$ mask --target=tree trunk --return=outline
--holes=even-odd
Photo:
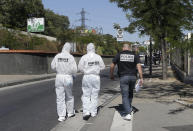
[[[77,51],[78,53],[82,53],[82,51],[81,44],[77,42]]]
[[[152,40],[150,36],[150,60],[148,61],[150,61],[149,74],[151,77],[152,73]]]
[[[166,80],[167,78],[167,59],[166,46],[166,40],[165,42],[164,37],[162,37],[161,40],[162,54],[162,76],[163,80]]]

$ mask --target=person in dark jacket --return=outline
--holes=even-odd
[[[133,52],[132,52],[130,47],[128,44],[124,44],[123,47],[123,51],[117,54],[113,59],[110,69],[110,76],[113,81],[114,79],[114,69],[117,64],[118,68],[118,73],[120,80],[120,85],[122,97],[122,100],[124,111],[123,119],[127,120],[131,120],[132,105],[133,93],[133,89],[135,86],[135,85],[137,78],[137,71],[138,70],[140,78],[140,84],[142,87],[143,81],[143,79],[142,70],[140,62],[139,55],[137,55]],[[137,70],[135,69],[137,68]]]

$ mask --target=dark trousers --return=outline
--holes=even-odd
[[[130,114],[132,109],[132,105],[133,93],[133,89],[135,88],[136,78],[137,80],[136,76],[130,76],[124,75],[126,76],[121,76],[120,79],[120,85],[122,97],[122,102],[124,110],[125,115],[126,114]]]

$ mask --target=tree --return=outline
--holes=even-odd
[[[45,30],[45,34],[52,36],[58,37],[58,36],[62,34],[60,33],[66,33],[66,31],[69,27],[70,23],[69,20],[67,16],[63,16],[63,15],[56,14],[52,11],[48,9],[46,10],[45,11],[45,22],[46,20],[45,24],[46,28]]]
[[[117,29],[121,29],[120,25],[116,23],[114,23],[113,26],[113,28],[119,30]]]
[[[104,36],[103,34],[103,44],[104,42],[103,47],[104,49],[103,54],[108,55],[115,55],[117,52],[115,43],[116,44],[117,43],[116,38],[109,34],[105,34]]]
[[[69,28],[70,23],[68,17],[54,13],[54,12],[48,9],[44,9],[43,5],[42,0],[0,0],[0,27],[4,27],[9,28],[16,30],[19,30],[26,31],[27,23],[27,19],[33,17],[44,17],[45,19],[45,32],[41,33],[50,36],[57,37],[61,42],[61,44],[55,45],[60,47],[65,41],[71,41],[73,36],[72,32]],[[45,50],[50,50],[54,43],[50,43],[41,39],[36,38],[20,37],[18,38],[21,40],[17,40],[17,35],[13,34],[13,32],[9,32],[9,30],[1,31],[0,29],[0,40],[3,44],[11,49],[35,49],[36,47],[43,48],[46,46],[45,42],[49,43],[46,45],[51,45],[50,47]],[[18,42],[21,41],[21,43]]]
[[[45,32],[42,34],[44,34],[56,37],[69,28],[70,23],[68,17],[66,16],[61,15],[57,14],[52,11],[48,9],[44,9],[44,7],[42,1],[43,0],[0,0],[0,24],[2,24],[2,26],[14,29],[26,31],[27,23],[27,19],[33,17],[44,17],[45,19]]]
[[[8,22],[9,18],[8,20],[9,15],[8,11],[10,10],[10,7],[7,1],[8,0],[0,0],[0,22],[3,26],[4,25]]]
[[[0,0],[0,22],[3,26],[15,29],[23,30],[25,31],[27,26],[26,25],[27,22],[26,22],[28,18],[33,17],[44,17],[44,8],[41,0]]]
[[[147,49],[145,47],[141,46],[139,48],[139,52],[144,52],[142,53],[146,52]]]
[[[183,29],[191,30],[193,27],[193,0],[109,0],[112,2],[116,2],[118,6],[127,12],[127,17],[130,23],[125,29],[126,30],[131,33],[134,33],[137,29],[142,35],[147,34],[145,35],[150,35],[154,40],[159,42],[161,46],[162,50],[162,62],[163,62],[162,66],[163,72],[162,70],[163,79],[167,79],[167,58],[166,49],[168,41],[166,40],[170,40],[174,41],[178,39],[183,35],[182,30],[183,32]]]

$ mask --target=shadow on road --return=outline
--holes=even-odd
[[[118,113],[119,111],[119,113],[122,117],[124,114],[123,106],[124,105],[120,104],[116,106],[107,107],[111,109],[112,108],[114,108]],[[137,107],[132,106],[132,110],[134,114],[138,112],[140,110],[136,108]]]
[[[153,99],[151,98],[157,99],[162,98],[166,98],[166,99],[171,97],[174,96],[181,98],[185,98],[184,97],[188,98],[192,98],[193,96],[193,87],[189,85],[182,83],[178,81],[170,82],[161,83],[157,82],[153,82],[153,79],[152,81],[146,82],[140,92],[136,94],[137,99],[138,98],[142,98]]]
[[[106,94],[110,94],[114,95],[118,93],[120,93],[120,91],[119,90],[109,89],[105,89],[107,90],[102,90],[102,92]]]
[[[177,97],[183,98],[181,97],[193,98],[193,87],[190,85],[183,83],[178,80],[175,79],[174,76],[170,77],[166,80],[163,80],[161,79],[162,75],[162,68],[157,66],[158,67],[153,67],[152,71],[152,75],[150,77],[149,72],[149,70],[146,70],[144,73],[145,83],[144,81],[144,86],[140,92],[136,94],[136,97],[141,98],[151,98],[149,99],[156,98],[154,99],[164,98],[164,97],[166,98],[174,96],[179,96]],[[172,72],[171,68],[168,68],[168,72]]]
[[[186,107],[182,107],[172,110],[170,110],[170,112],[168,114],[174,115],[182,112],[186,110],[188,108]]]
[[[193,127],[193,125],[184,125],[180,126],[176,126],[166,127],[162,127],[168,130],[169,131],[192,131]]]
[[[158,68],[153,68],[153,71],[152,76],[149,75],[147,70],[144,74],[145,81],[144,83],[144,87],[137,93],[135,93],[135,98],[146,99],[154,100],[157,102],[168,105],[172,104],[176,101],[174,100],[185,99],[192,100],[192,104],[193,102],[193,88],[191,85],[183,83],[173,77],[168,78],[170,79],[164,80],[161,79],[162,75],[161,75],[162,73],[161,68],[156,67]],[[187,107],[180,107],[180,108],[169,110],[168,114],[173,115],[181,113],[187,109],[189,108]]]

